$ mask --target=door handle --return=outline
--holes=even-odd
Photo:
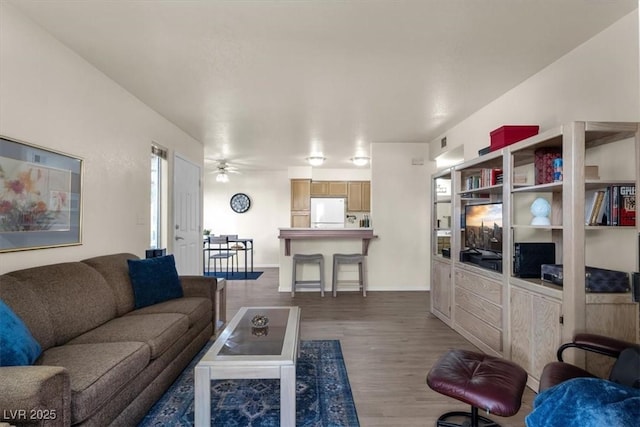
[[[177,241],[182,240],[184,240],[184,238],[180,236],[175,236],[175,240]]]

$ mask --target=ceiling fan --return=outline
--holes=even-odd
[[[217,163],[214,169],[208,173],[216,173],[216,182],[225,183],[229,181],[229,173],[240,173],[235,166],[229,164],[226,160],[220,159],[211,159],[205,158],[205,162]]]

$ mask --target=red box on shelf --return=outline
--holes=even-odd
[[[490,144],[490,150],[493,151],[503,148],[509,145],[527,138],[538,134],[539,130],[539,125],[506,125],[490,132],[491,143]]]
[[[561,158],[562,156],[562,150],[559,148],[540,148],[535,150],[534,154],[535,176],[535,185],[551,183],[554,182],[554,159]]]

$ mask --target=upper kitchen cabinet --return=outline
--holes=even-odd
[[[311,197],[347,197],[348,193],[346,181],[311,181]]]
[[[349,181],[347,187],[348,198],[347,211],[350,212],[369,212],[371,208],[370,185],[370,181]]]
[[[311,181],[307,179],[292,179],[291,182],[291,211],[310,211]]]
[[[311,180],[307,179],[291,179],[291,227],[310,227],[310,210],[311,188]]]

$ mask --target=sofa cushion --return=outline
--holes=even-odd
[[[186,315],[189,319],[189,327],[191,327],[204,317],[211,318],[212,303],[210,299],[197,297],[182,297],[184,298],[175,299],[160,303],[150,306],[135,310],[129,313],[127,316],[144,314],[167,313],[177,313]]]
[[[69,374],[72,394],[71,412],[72,416],[72,424],[78,423],[88,418],[115,395],[133,378],[137,376],[148,365],[150,357],[150,348],[142,342],[119,342],[117,343],[105,343],[66,345],[50,348],[43,353],[37,364],[51,366],[60,366],[66,368]]]
[[[55,336],[51,320],[48,312],[39,295],[34,292],[30,286],[26,285],[14,278],[3,274],[0,278],[0,295],[5,302],[25,323],[33,336],[38,342],[44,350],[55,345]]]
[[[166,349],[179,339],[188,330],[189,320],[186,315],[174,313],[158,313],[152,314],[120,317],[112,320],[70,341],[69,344],[78,344],[133,341],[146,343],[150,347],[152,360],[159,357]]]
[[[73,338],[102,324],[115,317],[115,302],[113,293],[103,277],[95,270],[79,261],[71,263],[63,263],[15,271],[7,274],[30,288],[37,295],[44,307],[44,311],[50,319],[54,335],[54,345],[61,345]]]
[[[135,306],[134,299],[133,289],[129,275],[129,269],[127,260],[132,259],[134,260],[139,259],[136,255],[128,253],[113,254],[95,257],[83,260],[82,263],[89,265],[103,276],[107,283],[112,289],[115,299],[117,316],[121,316],[133,310]]]
[[[0,298],[0,366],[21,366],[32,365],[41,353],[41,346],[33,337],[22,319],[13,312],[10,307],[6,305],[4,301]]]
[[[135,303],[135,308],[141,308],[172,299],[183,297],[183,293],[178,274],[175,265],[175,261],[173,255],[168,256],[137,260],[128,260],[130,278],[133,288]]]

